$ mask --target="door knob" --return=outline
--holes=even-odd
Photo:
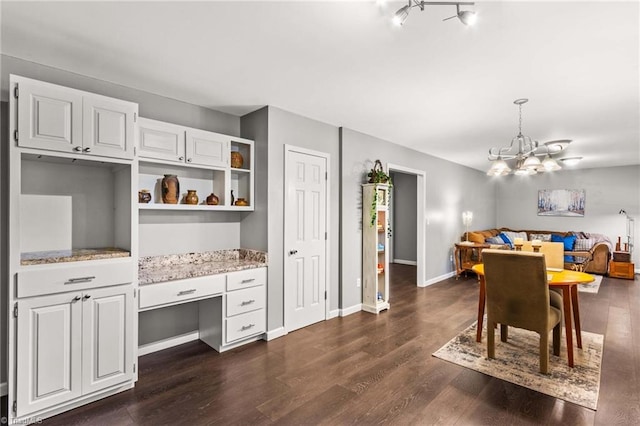
[[[297,254],[298,252],[297,250],[293,249],[294,250],[290,250],[289,253],[290,256],[293,255]]]

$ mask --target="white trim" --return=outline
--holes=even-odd
[[[394,259],[393,258],[392,263],[394,263],[406,265],[411,265],[415,266],[417,265],[417,261],[410,260]]]
[[[138,346],[138,356],[142,356],[148,354],[162,350],[176,346],[199,339],[199,330],[191,332],[154,342]]]
[[[430,279],[426,281],[421,285],[419,285],[420,287],[424,287],[432,285],[444,280],[456,276],[455,271],[453,271]]]
[[[7,382],[3,382],[1,383],[0,384],[0,397],[6,396],[8,393],[8,386]]]
[[[362,311],[362,303],[361,303],[350,307],[346,308],[339,309],[339,313],[340,317],[344,317],[358,312]]]
[[[330,319],[330,307],[331,293],[329,284],[330,282],[330,244],[331,246],[330,220],[331,204],[330,206],[331,180],[331,165],[329,153],[299,147],[289,144],[284,144],[284,157],[283,161],[284,165],[283,190],[283,232],[286,228],[284,221],[286,220],[287,202],[288,201],[286,184],[288,173],[288,152],[294,152],[319,157],[324,159],[326,163],[326,171],[327,175],[325,193],[325,229],[327,236],[325,243],[325,290],[326,294],[325,303],[325,320]],[[288,333],[287,322],[288,311],[287,306],[288,298],[286,288],[286,275],[285,258],[283,258],[283,280],[284,294],[283,301],[284,313],[284,331]],[[283,233],[283,243],[286,243],[286,237]]]
[[[326,319],[332,319],[340,316],[340,310],[338,309],[334,309],[336,310],[331,310],[329,313],[329,317]]]
[[[273,340],[277,338],[282,337],[288,334],[284,327],[280,327],[273,330],[269,331],[266,332],[266,340],[268,341]]]
[[[416,186],[417,193],[416,195],[417,215],[416,232],[417,236],[416,259],[416,264],[417,268],[416,279],[417,286],[422,287],[430,285],[431,280],[427,281],[426,260],[426,172],[423,170],[412,169],[407,167],[391,163],[387,163],[386,168],[387,175],[392,171],[396,171],[416,175],[417,179]]]

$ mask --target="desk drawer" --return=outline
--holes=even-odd
[[[228,343],[244,338],[257,334],[262,333],[266,330],[266,311],[263,309],[251,312],[231,317],[226,320],[226,336],[225,341]]]
[[[166,306],[174,304],[182,303],[186,301],[198,299],[223,293],[226,280],[226,276],[221,274],[160,283],[141,286],[140,289],[139,308],[144,309],[164,305]]]
[[[37,266],[32,269],[17,272],[17,297],[27,297],[65,292],[132,283],[135,275],[134,262],[129,258],[121,260],[107,260],[75,262]]]
[[[227,274],[227,291],[230,291],[257,286],[266,284],[267,274],[267,268],[258,268],[256,269],[251,269],[242,271],[232,272]]]
[[[226,298],[226,315],[228,317],[264,308],[266,298],[264,286],[259,286],[257,287],[253,287],[246,289],[229,292]]]

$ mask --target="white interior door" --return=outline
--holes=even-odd
[[[327,200],[327,170],[328,158],[321,154],[317,155],[304,150],[298,151],[293,148],[285,150],[285,230],[284,244],[285,252],[285,328],[287,332],[324,320],[326,316],[326,294]]]

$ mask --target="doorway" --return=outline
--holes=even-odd
[[[328,263],[328,218],[329,206],[327,189],[328,185],[329,154],[285,145],[284,206],[284,326],[286,333],[326,319],[328,308],[328,289],[326,284]]]

